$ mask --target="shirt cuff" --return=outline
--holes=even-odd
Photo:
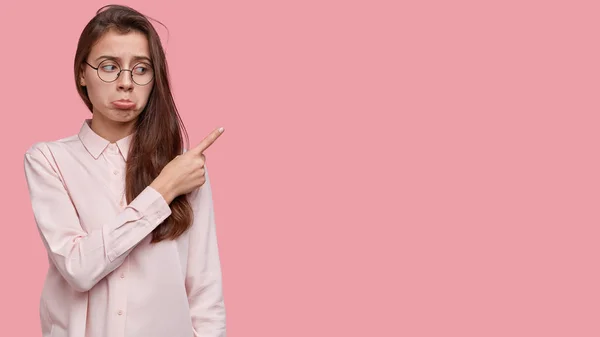
[[[169,216],[172,212],[168,204],[161,194],[152,187],[148,186],[133,200],[117,218],[115,223],[116,227],[108,226],[104,227],[104,240],[108,258],[111,262],[135,246],[148,235]]]
[[[169,205],[161,194],[151,186],[147,186],[128,206],[136,210],[140,214],[144,214],[150,222],[159,222],[155,225],[159,224],[163,221],[172,213]]]

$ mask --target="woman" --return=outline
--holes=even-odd
[[[165,56],[158,35],[146,17],[131,8],[122,6],[104,6],[82,31],[75,56],[74,73],[78,92],[93,118],[84,120],[78,134],[55,141],[35,143],[25,154],[24,165],[35,220],[48,254],[49,268],[40,300],[40,314],[43,336],[60,337],[109,337],[225,336],[225,315],[220,264],[210,183],[203,153],[223,132],[222,128],[215,130],[197,146],[186,152],[183,146],[183,127],[171,93]]]

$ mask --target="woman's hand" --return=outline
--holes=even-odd
[[[174,198],[180,195],[188,193],[201,186],[205,183],[205,171],[204,167],[206,158],[203,152],[210,147],[219,136],[223,133],[224,129],[220,128],[212,132],[195,147],[182,154],[177,156],[166,165],[156,179],[149,185],[162,194],[166,201],[170,204]]]

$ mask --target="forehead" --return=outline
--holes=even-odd
[[[113,30],[109,30],[100,38],[92,48],[90,52],[90,58],[94,59],[100,56],[109,56],[118,58],[124,61],[129,60],[136,56],[144,56],[150,58],[148,41],[145,35],[136,31],[132,31],[125,34],[120,33]]]

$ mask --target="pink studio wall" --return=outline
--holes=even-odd
[[[600,233],[599,88],[599,3],[592,1],[170,1],[122,1],[167,25],[169,32],[157,25],[167,52],[176,101],[194,145],[217,126],[225,126],[225,134],[206,152],[212,179],[228,316],[228,336],[474,336],[600,336],[600,279],[598,269]],[[98,8],[108,3],[97,1],[16,1],[3,3],[0,13],[0,87],[2,165],[0,202],[3,219],[0,241],[0,336],[39,336],[38,301],[47,266],[46,255],[35,227],[23,172],[23,153],[35,142],[53,140],[76,134],[84,118],[91,117],[75,92],[71,69],[79,33]]]

